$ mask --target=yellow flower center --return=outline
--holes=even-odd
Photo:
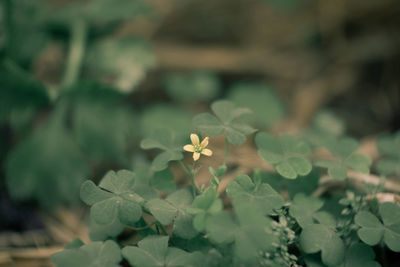
[[[194,145],[194,151],[197,153],[201,153],[203,149],[201,145],[200,144],[198,145]]]

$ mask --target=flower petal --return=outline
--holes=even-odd
[[[187,146],[186,144],[183,148],[184,150],[190,152],[194,152],[194,146],[189,144]]]
[[[203,149],[201,153],[202,154],[208,156],[210,156],[214,153],[209,149]]]
[[[205,137],[202,141],[201,144],[201,146],[204,150],[205,146],[206,148],[209,142],[209,137]]]
[[[195,152],[194,151],[193,156],[194,161],[197,161],[200,157],[200,153]]]
[[[199,137],[195,134],[191,134],[190,137],[191,140],[193,145],[195,146],[200,144]]]

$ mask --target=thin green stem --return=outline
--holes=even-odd
[[[70,29],[71,38],[70,36],[69,49],[68,56],[63,79],[61,83],[61,87],[65,89],[69,87],[75,83],[79,77],[81,71],[82,63],[85,51],[86,41],[87,41],[88,27],[87,23],[82,19],[78,19],[71,24]]]
[[[199,190],[195,182],[195,175],[194,170],[195,164],[194,162],[191,172],[187,167],[182,161],[178,161],[179,164],[184,171],[187,175],[191,181],[192,186],[192,190],[193,196],[194,198],[199,192]]]
[[[168,235],[168,233],[163,225],[158,221],[155,222],[155,224],[166,234],[164,235]]]
[[[125,226],[128,227],[130,229],[137,231],[141,231],[149,228],[155,224],[156,224],[156,222],[152,222],[152,223],[145,225],[147,226],[139,227],[135,227],[128,225]]]

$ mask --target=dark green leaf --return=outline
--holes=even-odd
[[[152,167],[155,171],[159,171],[163,170],[167,168],[170,161],[174,161],[183,159],[182,149],[183,145],[177,144],[175,137],[171,131],[166,129],[159,129],[154,131],[151,137],[142,140],[141,145],[141,149],[152,149],[156,148],[164,151],[153,159]]]
[[[321,255],[322,261],[325,265],[330,266],[336,266],[342,263],[344,258],[345,248],[344,244],[339,235],[332,230],[326,226],[321,224],[311,224],[304,227],[301,233],[300,238],[300,245],[304,252],[308,254],[315,253],[321,251]]]
[[[114,241],[109,240],[105,242],[94,242],[74,248],[67,248],[60,252],[53,254],[51,257],[52,262],[56,264],[56,266],[61,267],[120,267],[119,262],[122,260],[120,248]]]
[[[219,101],[215,102],[210,106],[216,116],[209,113],[203,113],[198,115],[193,118],[193,123],[196,128],[211,136],[216,136],[225,133],[228,141],[234,145],[239,145],[245,142],[246,136],[254,132],[256,130],[244,123],[237,122],[242,116],[251,112],[248,108],[236,108],[234,104],[228,101],[224,100]]]
[[[265,160],[274,166],[279,174],[286,178],[293,179],[297,178],[299,175],[303,176],[308,174],[312,171],[312,166],[310,162],[306,157],[306,156],[310,151],[307,144],[290,135],[281,135],[279,140],[272,135],[267,133],[261,132],[256,135],[255,141],[258,148],[258,154]]]

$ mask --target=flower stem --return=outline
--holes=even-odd
[[[195,182],[195,174],[194,172],[195,164],[194,162],[191,172],[187,167],[182,161],[178,161],[179,164],[190,179],[192,184],[192,189],[193,197],[195,197],[199,192],[199,190]]]
[[[88,26],[86,22],[82,19],[77,19],[76,21],[72,22],[70,28],[71,34],[68,54],[66,66],[62,82],[61,83],[61,87],[65,89],[69,87],[74,84],[77,80],[79,76],[81,70],[85,49],[88,30]]]

